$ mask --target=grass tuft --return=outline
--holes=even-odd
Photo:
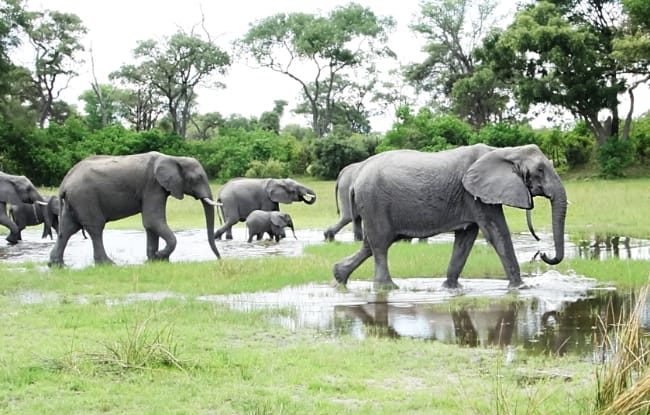
[[[647,346],[647,341],[643,339],[640,329],[648,292],[647,284],[640,291],[634,307],[629,316],[621,315],[611,334],[607,329],[608,323],[601,320],[601,327],[604,334],[604,342],[605,356],[611,355],[611,359],[596,372],[596,377],[598,389],[596,399],[596,407],[602,410],[602,415],[617,414],[630,414],[637,413],[641,410],[647,411],[650,407],[650,369],[648,365],[650,351]]]

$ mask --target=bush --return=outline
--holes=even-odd
[[[528,126],[524,126],[507,123],[497,123],[488,125],[482,128],[476,136],[474,136],[471,142],[472,144],[481,143],[496,147],[504,147],[517,146],[529,144],[536,144],[541,146],[542,137]]]
[[[620,140],[616,137],[609,137],[605,143],[597,149],[596,157],[599,164],[602,176],[610,178],[617,177],[624,177],[624,169],[632,164],[634,157],[633,147],[629,140],[624,141]]]
[[[246,172],[244,176],[254,178],[265,178],[269,177],[278,178],[288,177],[290,174],[290,170],[288,164],[274,159],[270,159],[265,161],[253,160],[250,164],[250,168]]]
[[[312,145],[315,160],[310,169],[310,173],[315,176],[324,179],[335,179],[341,169],[347,165],[358,161],[362,161],[370,155],[362,140],[345,137],[339,135],[333,134],[316,140],[315,140]]]

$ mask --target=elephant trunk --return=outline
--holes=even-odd
[[[555,258],[548,258],[546,254],[542,252],[541,257],[544,262],[550,265],[555,265],[561,262],[564,256],[564,239],[565,223],[567,207],[567,197],[564,189],[560,184],[559,191],[551,197],[552,217],[552,223],[555,251]]]
[[[296,236],[294,228],[293,223],[291,223],[288,225],[291,230],[293,235],[296,240],[297,238],[297,236]]]
[[[205,216],[207,232],[208,241],[211,249],[217,258],[221,258],[220,254],[216,246],[214,236],[214,217],[215,213],[214,211],[215,207],[211,199],[205,198],[201,200],[203,205]],[[209,201],[204,200],[208,199]]]
[[[316,196],[315,192],[314,192],[310,189],[307,190],[307,191],[303,193],[300,197],[303,202],[309,205],[315,203],[317,197]]]

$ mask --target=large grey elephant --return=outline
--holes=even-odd
[[[256,236],[258,241],[262,238],[264,233],[268,233],[271,239],[275,239],[276,242],[285,237],[284,228],[288,227],[292,230],[293,236],[297,239],[295,234],[294,225],[291,217],[287,212],[271,211],[255,210],[250,213],[245,222],[248,230],[249,235],[248,242],[252,242],[253,237]]]
[[[0,224],[8,228],[10,233],[5,239],[11,244],[16,244],[20,239],[20,230],[16,223],[11,220],[7,213],[7,204],[16,205],[23,203],[29,203],[46,204],[43,197],[29,179],[24,176],[13,175],[0,172]],[[46,230],[50,228],[51,222],[48,220],[45,221]]]
[[[245,221],[249,214],[254,210],[279,211],[279,203],[289,204],[293,202],[303,202],[307,204],[313,204],[316,200],[316,195],[313,190],[294,180],[269,178],[265,179],[249,178],[237,178],[229,181],[220,189],[217,200],[221,205],[221,209],[223,216],[223,225],[215,231],[215,238],[220,238],[225,233],[227,239],[232,239],[232,226],[239,222]]]
[[[444,285],[451,288],[458,287],[458,279],[480,229],[495,249],[502,263],[511,288],[521,285],[520,271],[502,205],[506,205],[526,209],[529,228],[533,233],[529,210],[533,208],[533,196],[543,196],[551,200],[555,255],[552,259],[542,252],[541,259],[554,266],[564,258],[564,230],[567,205],[566,191],[551,163],[536,145],[502,148],[496,148],[480,144],[434,153],[425,153],[412,150],[395,150],[376,155],[364,162],[351,188],[352,211],[362,217],[365,238],[359,251],[335,264],[333,270],[336,282],[346,284],[351,273],[370,256],[374,256],[374,283],[377,288],[396,288],[388,269],[387,252],[392,243],[403,238],[428,237],[444,232],[454,231],[455,239]]]
[[[59,220],[59,234],[50,255],[49,265],[64,265],[63,254],[69,238],[83,227],[89,235],[93,244],[94,260],[96,264],[113,262],[106,254],[103,242],[103,232],[106,222],[117,220],[140,213],[147,237],[146,253],[149,260],[167,260],[176,246],[176,238],[166,222],[166,203],[169,195],[182,200],[185,194],[202,201],[206,223],[208,242],[213,252],[219,259],[220,255],[214,241],[214,203],[207,175],[199,162],[195,158],[170,156],[157,152],[122,156],[93,156],[81,161],[71,168],[64,178],[59,188],[59,198],[61,202],[61,212]],[[166,246],[159,250],[160,237],[165,241]]]
[[[18,226],[18,238],[22,239],[21,231],[28,226],[33,226],[48,223],[52,226],[44,225],[42,238],[49,237],[53,239],[52,228],[58,233],[58,220],[60,204],[57,195],[52,196],[44,196],[44,200],[47,204],[29,203],[23,203],[11,205],[10,210],[10,214],[13,221]]]
[[[338,222],[328,227],[324,232],[325,240],[329,241],[333,241],[336,234],[346,225],[353,221],[353,232],[355,241],[361,241],[363,237],[362,231],[362,227],[360,218],[353,218],[349,191],[352,183],[356,176],[359,169],[363,162],[357,162],[348,165],[339,172],[336,182],[335,189],[335,198],[337,213],[341,215]],[[340,209],[339,206],[339,199],[340,201]]]

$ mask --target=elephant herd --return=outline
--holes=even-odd
[[[392,150],[372,156],[363,161],[346,166],[339,173],[335,187],[336,207],[341,219],[324,231],[325,240],[331,241],[344,226],[352,222],[354,238],[361,243],[358,251],[333,265],[333,275],[338,284],[345,285],[351,274],[371,255],[374,260],[374,286],[380,289],[396,288],[388,268],[387,251],[395,241],[413,238],[425,238],[445,232],[453,232],[455,237],[444,287],[457,288],[458,279],[480,230],[499,255],[511,288],[522,284],[519,266],[503,211],[503,204],[526,210],[529,229],[536,238],[530,219],[534,196],[542,196],[551,200],[555,254],[552,258],[541,252],[541,259],[551,265],[559,263],[564,257],[564,229],[567,206],[566,191],[552,164],[536,145],[502,148],[478,144],[434,153],[411,150]],[[295,230],[291,216],[279,210],[279,203],[303,202],[312,205],[316,200],[315,191],[292,179],[264,179],[236,178],[224,184],[214,200],[206,172],[196,159],[150,152],[124,156],[95,156],[82,160],[70,169],[59,186],[58,196],[42,196],[26,177],[0,173],[0,223],[11,230],[7,240],[11,245],[19,242],[24,227],[44,223],[43,237],[52,236],[51,229],[57,230],[57,237],[50,254],[49,266],[64,266],[63,254],[70,237],[80,230],[85,231],[92,241],[95,264],[112,263],[103,246],[103,231],[106,223],[140,213],[146,234],[146,251],[148,260],[168,260],[176,245],[176,238],[166,222],[166,203],[169,195],[181,200],[186,194],[202,202],[205,219],[208,243],[216,258],[221,256],[214,241],[224,236],[232,240],[232,226],[245,220],[250,243],[255,236],[258,240],[266,233],[278,243],[285,236],[284,227]],[[223,225],[215,229],[215,209]],[[161,249],[160,238],[166,244]]]

